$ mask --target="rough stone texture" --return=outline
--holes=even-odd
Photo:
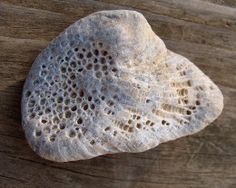
[[[187,59],[166,49],[162,40],[154,33],[144,17],[139,12],[120,10],[118,11],[103,11],[92,14],[78,21],[69,27],[46,48],[37,58],[32,67],[24,86],[22,102],[22,122],[28,142],[31,146],[40,156],[50,160],[63,162],[90,158],[109,153],[126,152],[141,152],[155,147],[160,143],[198,132],[218,117],[223,107],[223,96],[215,84]]]
[[[205,188],[213,187],[218,188],[232,188],[236,187],[236,97],[236,65],[235,61],[236,55],[236,9],[234,0],[225,0],[217,4],[212,0],[208,3],[204,0],[160,0],[156,1],[136,0],[101,0],[97,1],[73,0],[62,1],[34,0],[1,0],[0,5],[0,47],[0,128],[0,187],[55,187],[59,188],[72,187],[93,188],[97,186],[108,188],[186,188],[192,187]],[[224,108],[222,114],[209,126],[194,135],[186,136],[176,140],[167,142],[145,152],[135,153],[124,153],[105,155],[90,159],[64,163],[59,163],[41,158],[28,146],[21,123],[21,116],[20,103],[23,85],[32,64],[38,55],[49,43],[53,39],[72,23],[96,11],[121,8],[137,10],[145,16],[153,30],[164,42],[167,48],[186,57],[201,69],[222,91],[224,98]]]

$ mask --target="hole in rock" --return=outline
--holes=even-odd
[[[60,105],[58,105],[56,109],[57,112],[62,112],[62,106]]]
[[[65,129],[66,125],[64,124],[60,124],[59,127],[61,130]]]
[[[83,109],[86,111],[88,109],[88,105],[86,105],[88,104],[84,105]]]
[[[71,80],[75,80],[76,77],[75,74],[71,74],[70,78]]]
[[[101,64],[105,64],[106,63],[106,59],[103,57],[101,57],[100,60]]]
[[[28,98],[31,94],[30,90],[29,92],[28,90],[25,94],[26,97]]]
[[[108,52],[104,50],[103,52],[102,50],[102,55],[105,56],[109,53]]]
[[[113,73],[114,72],[117,72],[117,69],[116,68],[112,68]]]
[[[43,112],[41,111],[39,112],[38,113],[39,116],[43,115]]]
[[[31,113],[30,115],[30,119],[32,119],[37,115],[35,113]]]
[[[30,100],[28,105],[29,107],[33,107],[35,105],[35,101],[34,100]]]
[[[70,99],[66,99],[64,103],[66,104],[64,105],[68,105],[70,103]]]
[[[109,106],[113,106],[114,104],[114,102],[110,100],[109,99],[108,104]]]
[[[197,100],[196,103],[196,105],[200,105],[200,101]]]
[[[79,68],[78,71],[78,72],[82,72],[83,70],[83,68]]]
[[[92,53],[90,52],[87,53],[87,58],[91,58],[92,57]]]
[[[71,109],[71,111],[76,111],[77,110],[77,106],[73,106]]]
[[[73,138],[74,137],[76,136],[76,132],[74,130],[70,130],[69,133],[69,137]]]
[[[77,96],[78,95],[74,92],[72,92],[71,95],[72,98],[76,98]]]
[[[96,57],[94,60],[94,63],[97,63],[98,61],[98,59]]]
[[[91,104],[90,107],[93,111],[95,109],[95,105],[93,104]]]
[[[35,134],[37,137],[41,136],[42,132],[39,130],[38,129],[35,133]]]
[[[89,143],[92,145],[96,144],[95,143],[95,141],[93,140]]]
[[[45,111],[46,114],[48,114],[52,111],[51,110],[50,108],[46,108]]]
[[[72,88],[76,88],[76,84],[74,84],[73,83]]]
[[[46,124],[47,122],[47,120],[43,119],[42,118],[41,123]]]
[[[50,136],[50,141],[53,142],[55,141],[56,137],[56,135],[54,134]]]
[[[91,70],[93,66],[92,64],[89,64],[86,66],[87,70]]]
[[[58,97],[57,100],[58,103],[62,103],[63,99],[62,97]]]
[[[154,122],[151,122],[150,126],[153,126],[154,124]]]
[[[103,72],[104,71],[106,71],[108,67],[105,65],[102,67]]]
[[[78,48],[74,48],[74,51],[77,52],[78,50]]]
[[[44,98],[43,97],[40,101],[40,105],[44,105],[46,103],[46,99]]]
[[[187,110],[186,113],[187,115],[191,115],[191,111],[189,110]]]
[[[53,123],[58,124],[60,121],[58,117],[54,117],[53,119]]]
[[[61,67],[61,71],[62,73],[66,73],[66,68],[65,67]]]
[[[78,124],[82,124],[83,123],[83,119],[81,118],[80,117],[77,121]]]
[[[94,55],[97,56],[99,55],[99,52],[96,48],[94,51]]]
[[[78,56],[78,58],[83,59],[84,55],[81,53],[79,53]]]
[[[98,44],[100,48],[103,47],[103,43],[101,42],[98,43]]]
[[[79,93],[79,96],[82,97],[84,96],[84,91],[81,89]]]
[[[146,103],[149,103],[151,101],[148,99],[146,99]]]
[[[133,127],[129,127],[128,132],[133,132]]]
[[[99,66],[100,68],[99,64],[96,64],[94,67],[94,68],[95,71],[99,70]]]
[[[127,125],[126,124],[123,128],[124,130],[128,130],[129,126]]]
[[[88,96],[88,101],[91,101],[92,99],[92,97],[90,96]]]
[[[74,61],[73,60],[70,64],[71,67],[74,68],[76,67],[76,62]]]
[[[184,101],[183,99],[184,104],[188,104],[188,100],[186,98]]]
[[[103,77],[102,76],[102,73],[100,71],[96,73],[96,77],[99,78]]]
[[[117,131],[114,131],[113,134],[113,136],[116,136],[117,135]]]
[[[139,123],[137,123],[136,127],[140,129],[141,128],[141,124]]]
[[[49,134],[50,132],[50,127],[46,126],[48,127],[46,127],[43,129],[46,134]]]
[[[65,117],[68,118],[72,117],[71,116],[71,112],[70,111],[66,111],[65,113]]]

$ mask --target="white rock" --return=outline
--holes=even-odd
[[[198,132],[205,127],[219,116],[223,107],[223,96],[217,86],[192,63],[187,59],[166,49],[165,44],[153,31],[143,15],[134,11],[119,10],[97,12],[77,21],[69,27],[54,40],[49,45],[37,58],[33,65],[25,83],[22,100],[22,122],[28,142],[35,152],[45,159],[62,162],[93,158],[100,155],[122,152],[141,152],[155,147],[161,143]]]

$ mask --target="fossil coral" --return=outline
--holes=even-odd
[[[118,10],[97,12],[75,22],[49,44],[36,59],[26,80],[24,87],[22,101],[22,122],[26,137],[33,150],[41,156],[47,159],[60,162],[87,159],[108,153],[127,152],[141,152],[155,147],[160,143],[198,132],[218,117],[223,107],[223,96],[217,86],[192,63],[187,59],[168,50],[163,42],[153,31],[143,15],[134,11]]]

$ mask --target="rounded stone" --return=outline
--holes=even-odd
[[[202,72],[192,63],[184,57],[168,50],[163,42],[152,30],[144,16],[136,11],[120,10],[97,12],[79,20],[70,26],[50,43],[48,47],[39,54],[32,66],[24,85],[22,100],[22,123],[27,140],[34,151],[42,157],[51,160],[61,162],[88,159],[101,155],[122,152],[141,152],[155,147],[161,143],[198,132],[217,118],[221,113],[223,106],[223,96],[217,86]]]

